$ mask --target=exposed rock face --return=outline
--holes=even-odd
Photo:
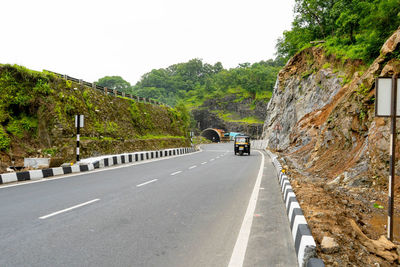
[[[320,50],[309,49],[293,57],[279,74],[277,82],[274,89],[274,94],[267,108],[267,116],[264,125],[263,137],[268,139],[268,147],[278,150],[286,149],[290,143],[290,134],[293,128],[305,115],[314,111],[320,109],[330,102],[340,89],[343,78],[339,77],[345,75],[341,72],[334,73],[331,68],[315,71],[311,66],[310,70],[299,69],[290,76],[285,78],[284,72],[293,72],[293,65],[303,64],[304,58],[313,58],[314,60],[323,61],[323,55]],[[308,143],[310,139],[306,138],[303,143]]]
[[[209,110],[203,109],[196,109],[192,111],[193,116],[198,125],[197,125],[200,130],[203,130],[209,128],[215,128],[222,129],[226,130],[225,122],[215,114],[210,112]]]
[[[323,259],[327,266],[398,266],[400,248],[381,236],[387,234],[387,193],[389,162],[389,119],[374,117],[375,91],[375,78],[379,76],[390,76],[394,73],[400,73],[400,27],[382,47],[381,54],[369,67],[359,61],[339,60],[332,56],[325,56],[322,48],[309,48],[294,56],[279,74],[273,97],[268,107],[263,135],[270,149],[280,150],[280,155],[291,178],[292,187],[296,194],[312,232],[316,239],[318,256]],[[394,190],[395,200],[394,209],[394,240],[400,240],[398,221],[400,217],[399,209],[400,187],[397,175]],[[396,155],[398,160],[400,154],[400,139],[398,137]],[[332,237],[339,247],[330,241],[326,236]],[[398,176],[400,172],[398,161],[396,171]],[[323,85],[328,86],[324,92]]]
[[[233,113],[237,116],[241,118],[252,116],[260,119],[264,119],[265,113],[267,109],[268,102],[260,101],[254,101],[254,108],[251,108],[253,100],[252,98],[248,98],[238,101],[239,96],[235,94],[229,94],[223,98],[219,99],[218,98],[214,99],[210,99],[206,100],[200,108],[206,108],[211,111],[214,110],[222,110]]]
[[[241,132],[251,136],[254,138],[261,136],[262,130],[262,123],[253,123],[251,124],[242,122],[226,121],[216,114],[221,111],[230,113],[237,118],[254,117],[262,120],[266,112],[268,103],[263,101],[255,101],[254,105],[252,105],[253,100],[250,97],[241,101],[237,101],[237,96],[234,94],[230,94],[221,99],[212,99],[206,100],[202,106],[196,109],[192,110],[193,117],[198,124],[197,127],[201,130],[209,128],[215,128],[222,129],[228,132]]]
[[[198,129],[203,130],[209,128],[214,128],[221,129],[227,132],[240,132],[248,135],[254,138],[261,136],[262,130],[262,124],[256,123],[252,124],[236,122],[225,121],[223,120],[215,114],[207,110],[196,109],[192,111],[193,116],[195,120],[198,124]]]
[[[371,185],[377,183],[383,183],[387,176],[389,152],[389,124],[387,119],[374,117],[375,76],[390,76],[395,72],[400,73],[400,61],[396,56],[399,50],[400,34],[400,28],[388,40],[381,49],[381,54],[365,72],[358,71],[361,61],[347,61],[343,63],[332,56],[325,57],[322,48],[312,48],[304,50],[292,58],[279,74],[273,97],[268,106],[266,119],[264,125],[263,138],[268,140],[268,147],[277,150],[284,150],[288,152],[288,158],[305,171],[323,175],[331,180],[347,171],[346,179],[340,179],[340,182],[351,186]]]

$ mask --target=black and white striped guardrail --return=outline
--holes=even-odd
[[[282,167],[278,160],[276,155],[267,150],[267,152],[271,158],[275,167],[278,172],[278,179],[281,189],[289,221],[298,261],[299,266],[303,267],[321,267],[325,266],[322,259],[312,258],[316,256],[316,244],[298,201],[287,176],[282,170]]]
[[[49,169],[35,170],[20,172],[6,173],[0,174],[0,184],[22,181],[33,180],[37,180],[48,177],[60,175],[90,171],[98,168],[102,168],[110,166],[147,160],[185,154],[195,152],[197,149],[190,147],[178,148],[150,151],[121,154],[102,158],[93,162],[86,163],[64,167],[48,168]]]

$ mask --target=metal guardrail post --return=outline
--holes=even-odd
[[[116,89],[113,89],[113,92],[114,96],[117,96],[118,94]]]
[[[104,91],[105,95],[108,95],[108,91],[107,87],[104,87]]]
[[[122,92],[122,97],[125,97],[125,92]]]

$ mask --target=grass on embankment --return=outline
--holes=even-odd
[[[48,156],[61,157],[68,161],[74,157],[74,143],[76,131],[74,124],[74,115],[79,114],[85,115],[85,124],[81,131],[81,135],[83,139],[87,138],[86,142],[91,145],[82,150],[82,157],[110,152],[101,150],[104,144],[113,142],[117,154],[134,149],[149,149],[145,145],[155,148],[158,139],[161,146],[182,146],[190,144],[187,137],[190,118],[185,106],[179,106],[172,108],[141,103],[129,99],[104,95],[103,93],[82,85],[61,79],[50,73],[33,71],[17,65],[0,65],[0,169],[14,161],[20,165],[24,157],[35,157]],[[143,142],[143,140],[157,140],[153,142]],[[133,144],[139,141],[141,145],[137,146]],[[164,140],[175,140],[169,143]]]

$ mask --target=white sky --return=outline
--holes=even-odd
[[[105,76],[119,75],[134,85],[142,75],[154,69],[163,68],[176,63],[185,62],[193,58],[201,58],[204,62],[212,64],[220,61],[226,69],[235,67],[240,63],[248,62],[252,63],[274,57],[276,40],[281,36],[284,30],[289,30],[293,16],[294,0],[131,0],[17,0],[2,0],[0,4],[0,63],[19,64],[35,70],[47,69],[91,82]]]

